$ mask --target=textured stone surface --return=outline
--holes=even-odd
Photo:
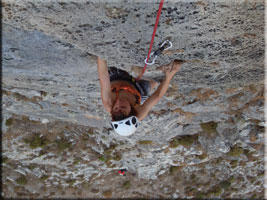
[[[175,58],[185,59],[192,62],[184,66],[184,68],[179,75],[187,78],[181,81],[186,84],[199,84],[213,86],[232,84],[242,84],[263,79],[264,29],[264,6],[263,1],[213,2],[203,1],[187,2],[165,1],[154,46],[155,48],[168,37],[172,41],[174,46],[169,55],[161,56],[155,65],[164,64]],[[156,3],[134,3],[126,3],[122,1],[114,1],[102,3],[95,3],[99,1],[82,1],[82,3],[63,1],[34,1],[15,1],[5,1],[3,13],[5,22],[29,30],[39,30],[47,34],[70,43],[87,52],[105,57],[111,65],[130,69],[131,65],[143,66],[143,61],[147,54],[158,6]],[[174,53],[178,50],[182,50],[182,53]]]
[[[217,2],[203,1],[166,1],[161,16],[154,49],[166,38],[170,38],[173,43],[173,48],[159,57],[155,65],[148,68],[144,76],[160,81],[163,76],[161,65],[167,64],[173,59],[184,59],[188,61],[174,78],[165,96],[142,123],[137,133],[129,138],[119,137],[109,128],[109,116],[102,107],[96,64],[96,54],[108,59],[109,66],[119,66],[136,76],[147,53],[158,5],[154,2],[145,3],[140,1],[127,3],[123,1],[100,2],[94,1],[12,1],[6,0],[2,2],[3,8],[3,125],[3,196],[8,197],[47,198],[58,197],[107,197],[179,198],[202,197],[240,198],[263,197],[264,163],[264,37],[264,1]],[[120,167],[130,170],[125,177],[118,176],[117,171]]]

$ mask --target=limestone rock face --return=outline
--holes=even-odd
[[[96,55],[105,58],[110,66],[115,66],[129,72],[136,77],[142,69],[147,54],[157,12],[159,1],[144,2],[139,1],[18,1],[4,0],[2,4],[3,10],[3,75],[2,79],[3,99],[3,197],[48,198],[62,197],[81,198],[124,197],[163,198],[264,198],[264,192],[264,53],[264,1],[165,1],[161,15],[153,49],[156,50],[163,41],[169,39],[174,46],[160,55],[153,66],[148,67],[143,78],[160,81],[164,78],[163,66],[175,59],[181,59],[187,61],[173,79],[166,94],[143,121],[135,134],[129,137],[119,137],[111,128],[109,123],[110,117],[102,105],[96,63]],[[125,176],[120,176],[116,171],[123,168],[129,169]]]

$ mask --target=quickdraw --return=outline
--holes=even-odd
[[[168,40],[164,41],[160,46],[160,48],[159,48],[155,51],[151,53],[149,57],[150,57],[150,58],[154,56],[153,60],[151,60],[153,61],[149,63],[148,61],[147,63],[147,59],[145,59],[144,63],[148,65],[152,65],[156,62],[155,61],[160,54],[165,50],[172,48],[172,43]],[[166,48],[166,44],[168,45]]]

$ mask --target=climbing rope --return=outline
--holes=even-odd
[[[160,2],[158,11],[155,23],[154,29],[152,34],[152,38],[150,44],[150,46],[147,57],[145,61],[145,65],[142,71],[142,72],[136,80],[140,80],[144,73],[148,64],[148,62],[151,52],[154,40],[155,35],[157,28],[161,12],[163,6],[164,0],[160,0],[162,1]],[[154,58],[153,62],[155,60]]]

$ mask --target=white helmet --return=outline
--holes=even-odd
[[[120,135],[125,136],[129,136],[133,134],[136,130],[138,126],[139,122],[137,117],[136,116],[132,116],[120,121],[112,121],[111,124],[113,129]]]

